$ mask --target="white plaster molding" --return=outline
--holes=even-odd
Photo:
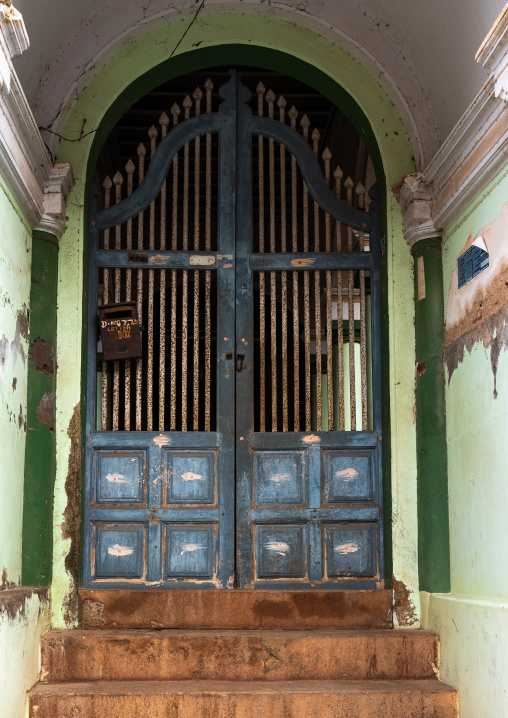
[[[404,237],[411,247],[420,240],[438,236],[441,234],[436,228],[433,221],[433,205],[431,192],[426,184],[423,172],[406,175],[398,192],[398,199],[402,208]]]
[[[21,14],[8,4],[0,3],[0,174],[11,191],[23,214],[33,228],[41,228],[60,237],[65,227],[65,207],[57,209],[57,190],[58,174],[62,172],[61,166],[53,167],[49,153],[44,144],[36,122],[12,64],[12,58],[27,49],[29,45],[25,27]],[[72,184],[72,174],[67,172],[68,178],[61,180],[61,195],[63,201]]]
[[[506,165],[508,150],[508,5],[506,5],[476,55],[476,59],[491,73],[473,101],[423,172],[425,182],[430,192],[432,203],[432,221],[439,234],[450,226]]]
[[[64,232],[66,227],[66,198],[74,185],[74,178],[70,163],[57,163],[51,168],[44,187],[43,204],[43,208],[44,212],[39,222],[33,229],[48,232],[60,238]]]
[[[6,94],[10,92],[11,78],[13,71],[11,59],[20,55],[29,47],[29,40],[25,25],[21,14],[10,5],[2,2],[0,6],[0,92]]]

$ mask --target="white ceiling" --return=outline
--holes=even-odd
[[[206,0],[204,13],[233,5],[245,11],[252,5],[262,6],[264,12],[284,13],[296,22],[317,27],[331,27],[340,45],[360,59],[381,81],[410,126],[416,150],[427,163],[487,78],[486,72],[474,61],[475,53],[504,5],[504,0],[276,0],[229,1]],[[31,48],[14,62],[39,124],[57,129],[74,90],[86,81],[92,60],[96,67],[102,54],[127,34],[139,34],[141,25],[149,28],[151,21],[161,23],[163,17],[190,5],[181,0],[16,0],[13,4],[23,15],[31,42]]]

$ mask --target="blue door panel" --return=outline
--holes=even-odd
[[[256,557],[257,579],[307,579],[307,537],[305,524],[295,525],[282,525],[255,525]]]
[[[217,524],[196,526],[196,525],[174,524],[164,526],[165,534],[165,579],[185,578],[214,579],[216,575],[216,536]]]
[[[332,504],[354,502],[370,502],[375,501],[375,490],[373,452],[335,451],[325,451],[323,457],[324,483],[324,504]]]
[[[146,505],[147,499],[146,464],[146,451],[115,451],[105,450],[94,452],[95,479],[94,484],[95,490],[93,503],[100,504],[111,504]]]
[[[256,506],[285,505],[307,505],[307,483],[308,459],[306,451],[283,452],[267,451],[255,451],[254,456],[254,489],[255,493],[254,502]]]
[[[104,524],[98,523],[92,525],[93,539],[92,551],[95,557],[94,574],[96,579],[132,579],[143,580],[146,575],[146,548],[147,524]]]
[[[331,579],[335,578],[359,576],[372,577],[376,575],[376,528],[374,524],[369,525],[357,524],[325,524],[326,563],[327,577]]]
[[[166,479],[165,505],[182,504],[206,504],[215,505],[217,500],[217,485],[216,452],[178,452],[164,449],[164,463]]]

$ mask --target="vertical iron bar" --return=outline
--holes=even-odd
[[[142,358],[136,359],[136,430],[140,431],[142,427],[142,384],[143,380],[142,367]],[[137,270],[137,305],[139,321],[142,322],[143,294],[143,269]],[[146,149],[142,142],[138,147],[137,151],[139,160],[139,184],[141,184],[144,178],[144,167],[145,163]],[[138,213],[138,249],[144,249],[144,212]]]
[[[293,284],[293,342],[294,364],[294,431],[300,431],[300,394],[299,373],[300,367],[299,344],[299,304],[298,281],[298,272],[292,272]],[[291,203],[292,211],[292,250],[295,254],[298,250],[298,207],[297,184],[297,164],[296,159],[292,154],[291,159],[291,187],[292,199]],[[288,113],[292,129],[296,130],[296,121],[298,113],[293,104]]]
[[[153,366],[154,344],[154,289],[155,271],[150,269],[148,273],[149,286],[148,299],[148,338],[147,365],[147,431],[153,431]],[[155,211],[156,207],[155,200],[150,203],[149,246],[149,250],[155,250]],[[156,140],[158,135],[158,131],[156,127],[152,126],[148,133],[151,149],[150,156],[153,157],[156,149]]]
[[[266,427],[266,326],[265,303],[265,273],[260,271],[259,276],[260,326],[260,432],[264,432]],[[264,200],[264,143],[262,135],[258,135],[258,176],[259,198],[259,252],[264,254],[265,246],[265,223]],[[260,82],[257,86],[256,90],[258,97],[258,115],[263,116],[263,99],[265,91],[264,85]]]
[[[288,422],[289,418],[288,416],[289,410],[288,405],[289,401],[288,390],[288,303],[287,272],[283,271],[281,276],[282,288],[282,388],[282,417],[283,423],[282,430],[286,433],[289,429]],[[287,240],[286,195],[286,151],[284,145],[280,144],[280,156],[281,208],[281,253],[287,252]],[[286,102],[285,98],[281,95],[277,103],[280,111],[279,118],[282,123],[285,123],[285,114]]]
[[[120,382],[120,362],[116,359],[113,363],[113,427],[113,431],[119,430],[119,415],[120,411],[119,404]],[[121,296],[121,269],[115,269],[114,280],[114,302],[120,302]],[[117,205],[121,200],[121,189],[124,179],[122,174],[118,171],[113,178],[113,183],[115,186],[115,199]],[[115,230],[115,249],[121,249],[121,225],[116,225]]]
[[[338,356],[339,402],[339,431],[345,430],[345,417],[344,394],[345,389],[344,382],[344,355],[343,326],[343,279],[342,270],[337,270],[337,312],[338,334]],[[341,197],[341,181],[344,174],[338,165],[334,172],[335,186],[336,196]],[[336,252],[342,252],[342,227],[340,222],[336,221],[335,225],[336,231]]]
[[[160,323],[159,366],[159,430],[163,431],[165,427],[165,396],[166,380],[165,376],[166,350],[166,270],[161,269],[160,274]],[[160,248],[162,252],[166,249],[167,189],[167,182],[165,181],[162,186],[161,190],[160,217]],[[167,134],[169,123],[169,117],[164,111],[158,120],[161,126],[161,138],[164,139]]]
[[[350,403],[351,431],[356,431],[356,397],[355,374],[355,343],[354,320],[354,270],[348,270],[348,316],[349,338],[349,372],[350,394]],[[344,183],[347,195],[347,203],[352,206],[353,190],[354,183],[349,176]],[[352,227],[347,226],[347,246],[348,252],[353,252],[353,232]]]
[[[272,431],[276,432],[278,427],[277,406],[277,334],[276,311],[277,299],[276,274],[273,270],[270,274],[270,334],[271,368],[272,418]],[[274,141],[271,137],[269,140],[269,186],[270,208],[270,251],[273,255],[276,251],[275,202],[275,145]],[[268,103],[268,113],[270,118],[273,119],[274,113],[274,102],[276,97],[271,88],[266,95],[266,100]]]
[[[304,346],[305,368],[305,431],[311,431],[311,377],[310,354],[310,274],[308,271],[304,271]],[[309,252],[309,193],[304,181],[303,186],[303,252]],[[303,137],[308,143],[310,121],[305,114],[300,123],[303,130]]]
[[[193,352],[194,356],[193,377],[193,427],[194,431],[199,431],[199,301],[200,283],[199,270],[194,270],[194,307],[193,330]],[[200,251],[200,147],[201,139],[198,135],[195,139],[194,191],[194,251]],[[201,102],[203,94],[199,86],[192,95],[195,101],[195,116],[201,115]]]
[[[131,367],[132,361],[129,359],[125,361],[125,384],[124,431],[130,431],[131,411]],[[127,175],[127,195],[130,196],[133,191],[133,174],[135,170],[135,166],[130,158],[125,167]],[[126,301],[129,302],[132,298],[132,270],[128,269],[126,272]],[[127,250],[132,249],[132,219],[127,220]]]
[[[187,408],[188,386],[188,274],[188,270],[184,270],[182,280],[182,431],[187,431]],[[190,154],[190,146],[188,142],[184,146],[184,167],[183,190],[183,250],[188,250],[189,246],[189,176]],[[188,94],[184,99],[183,103],[184,111],[184,118],[189,120],[192,101]]]
[[[334,408],[333,385],[333,339],[332,316],[332,272],[329,270],[326,271],[326,336],[327,358],[327,404],[328,430],[333,432],[334,426]],[[325,248],[326,252],[331,252],[331,220],[330,215],[325,214]],[[328,146],[324,151],[322,155],[324,162],[325,180],[328,185],[330,184],[330,163],[332,156]]]
[[[177,317],[176,313],[177,299],[177,270],[171,270],[171,317],[170,340],[170,402],[170,431],[176,431],[176,369],[177,341],[176,337],[177,331]],[[172,193],[172,228],[171,233],[172,251],[178,250],[178,154],[176,154],[173,160]],[[177,103],[174,103],[171,108],[171,112],[173,119],[173,126],[178,125],[178,120],[181,110]]]
[[[205,395],[204,408],[205,416],[204,431],[210,431],[210,416],[211,412],[210,404],[211,382],[211,271],[206,269],[205,274]],[[212,137],[211,133],[206,133],[206,164],[205,171],[206,175],[205,226],[205,251],[211,251],[211,199],[212,177]],[[210,78],[205,81],[206,97],[206,113],[212,113],[212,96],[213,84]]]
[[[361,385],[362,407],[362,430],[368,430],[368,402],[367,379],[367,346],[366,323],[366,307],[365,284],[365,270],[359,270],[360,296],[360,337],[361,359]],[[358,197],[358,207],[363,210],[365,205],[365,187],[360,182],[355,190]],[[359,251],[364,252],[364,232],[359,232]]]
[[[101,406],[101,428],[103,431],[107,430],[108,392],[108,387],[109,369],[108,362],[103,359],[102,366],[102,383]],[[112,183],[111,179],[108,175],[104,181],[103,185],[105,192],[105,208],[109,208],[111,199],[111,193]],[[103,278],[104,289],[103,294],[103,301],[106,305],[109,301],[109,269],[105,268]],[[109,249],[110,229],[104,229],[104,249]]]
[[[316,365],[316,404],[317,430],[322,432],[322,364],[321,341],[321,309],[320,272],[315,270],[314,275],[315,325]],[[320,252],[319,221],[319,217],[320,209],[318,203],[314,202],[314,252]],[[316,158],[318,157],[319,142],[320,136],[319,132],[316,127],[312,132],[313,148]]]

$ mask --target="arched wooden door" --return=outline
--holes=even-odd
[[[379,277],[379,248],[374,201],[366,213],[364,188],[357,189],[359,207],[352,206],[353,183],[332,172],[330,151],[322,152],[323,172],[317,157],[317,138],[305,116],[296,130],[296,111],[258,85],[259,114],[247,107],[252,95],[232,69],[217,112],[211,112],[211,86],[184,101],[184,120],[176,106],[163,122],[163,138],[157,149],[154,134],[145,177],[145,148],[140,145],[138,169],[128,164],[126,187],[120,174],[105,184],[105,208],[92,210],[89,302],[84,580],[86,586],[182,588],[370,588],[382,585],[381,436]]]

